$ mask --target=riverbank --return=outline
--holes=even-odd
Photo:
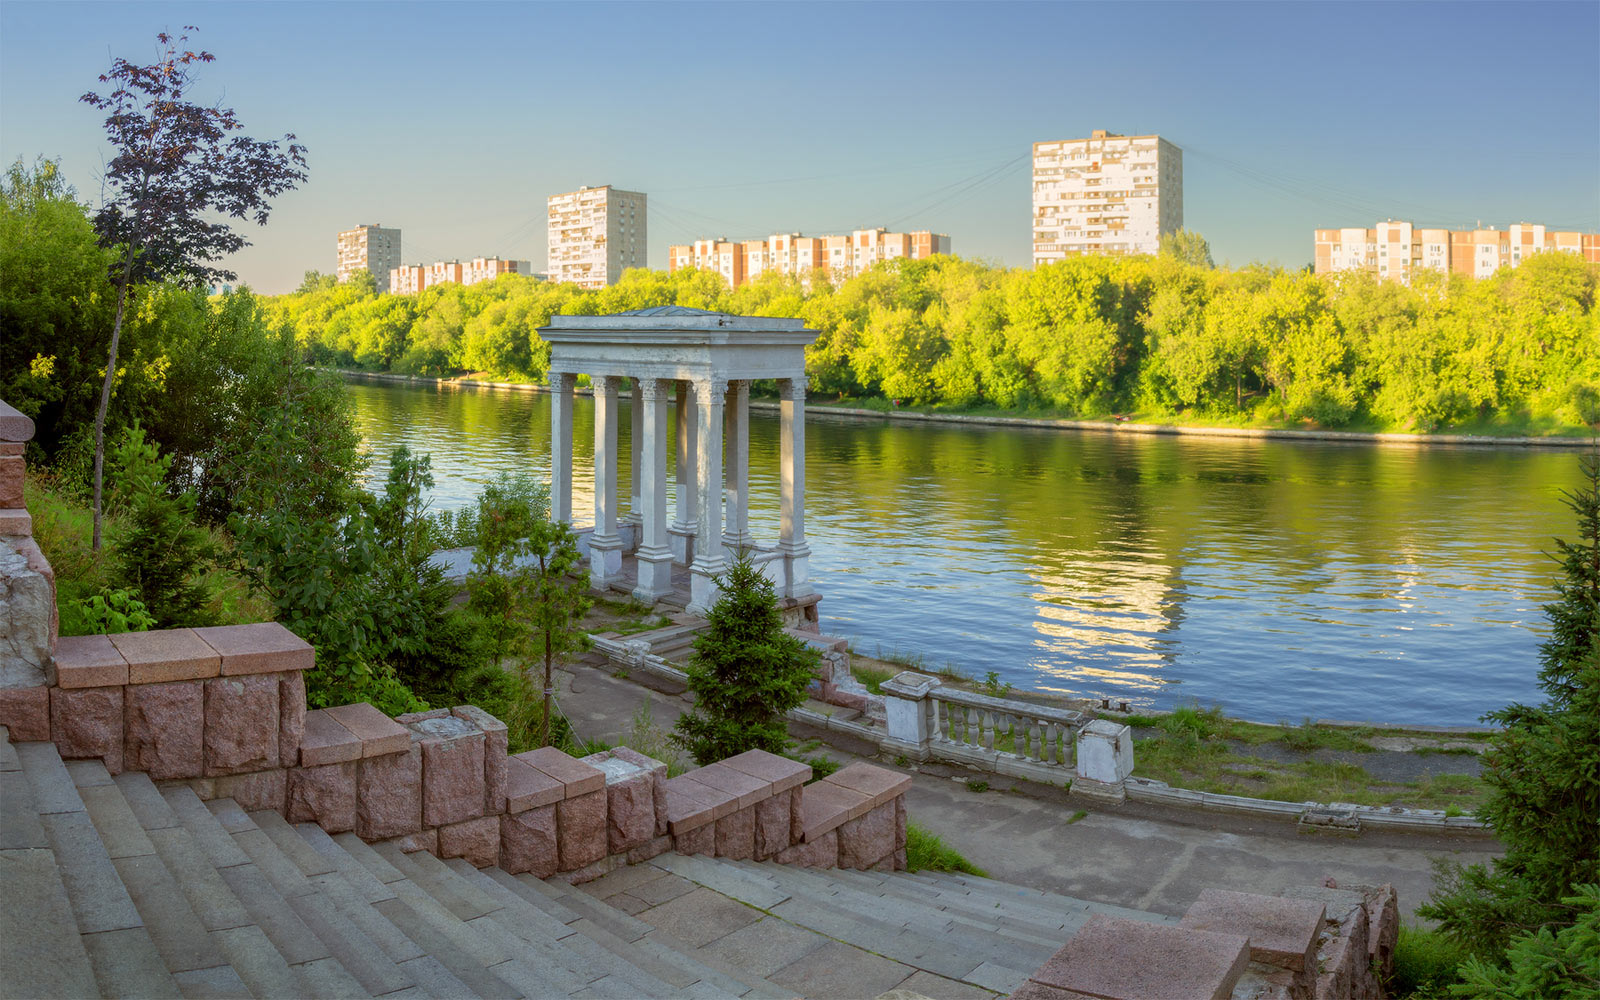
[[[1096,420],[972,413],[950,413],[901,407],[883,409],[809,400],[806,407],[809,415],[929,423],[1098,432],[1139,436],[1164,436],[1358,443],[1394,446],[1443,446],[1595,448],[1600,436],[1540,436],[1446,433],[1369,432],[1314,429],[1238,427],[1121,421],[1114,418]],[[437,378],[342,369],[331,369],[343,377],[421,385],[499,389],[539,393],[549,392],[546,385],[467,378]],[[775,401],[751,400],[751,408],[776,411],[779,404]]]

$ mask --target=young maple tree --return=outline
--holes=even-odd
[[[116,359],[129,286],[137,282],[172,280],[189,285],[236,278],[235,274],[212,264],[250,244],[219,217],[266,223],[272,199],[307,179],[305,149],[288,133],[279,142],[232,135],[242,128],[232,109],[195,104],[187,99],[197,65],[214,61],[212,53],[187,49],[191,25],[181,35],[157,34],[158,58],[151,65],[137,65],[119,57],[98,81],[112,86],[107,94],[88,92],[79,100],[107,113],[104,129],[117,152],[104,171],[105,202],[93,220],[102,245],[118,251],[111,275],[118,294],[108,360],[95,422],[93,486],[93,549],[101,548],[104,429],[116,371]]]

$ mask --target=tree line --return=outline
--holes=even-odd
[[[1155,419],[1427,431],[1464,427],[1557,431],[1600,422],[1600,315],[1594,310],[1600,267],[1566,254],[1547,253],[1486,279],[1421,272],[1409,286],[1361,274],[1319,275],[1259,265],[1231,269],[1210,267],[1208,255],[1174,240],[1162,254],[1128,258],[1084,257],[1026,270],[946,256],[885,264],[836,284],[820,276],[806,282],[771,272],[733,291],[709,271],[630,271],[615,285],[594,292],[513,275],[470,286],[439,285],[414,296],[376,295],[365,282],[340,283],[312,272],[297,292],[263,300],[271,323],[291,332],[308,357],[321,364],[433,376],[478,373],[502,380],[543,381],[549,351],[536,332],[556,313],[591,315],[669,304],[755,315],[800,317],[821,334],[806,356],[814,395],[946,408],[1046,412],[1091,418],[1128,413]]]

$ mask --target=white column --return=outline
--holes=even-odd
[[[630,508],[622,519],[622,523],[634,526],[632,545],[625,545],[626,552],[642,544],[642,533],[639,527],[643,522],[643,511],[641,495],[642,461],[641,455],[643,410],[641,380],[633,377],[630,393],[630,449],[631,453],[630,476]]]
[[[571,525],[572,519],[572,475],[573,433],[572,412],[575,374],[551,371],[549,375],[551,391],[551,516],[553,520]]]
[[[698,479],[697,468],[698,436],[697,423],[698,405],[692,383],[686,380],[678,380],[676,384],[676,467],[677,503],[676,516],[669,530],[670,544],[673,550],[675,561],[684,566],[691,565],[694,555],[694,540],[698,527]]]
[[[642,385],[642,463],[635,465],[635,479],[641,482],[643,500],[641,541],[636,553],[638,582],[632,596],[642,601],[652,603],[672,593],[673,552],[668,543],[667,520],[667,444],[668,422],[667,404],[670,380],[648,379]]]
[[[621,576],[621,542],[617,529],[618,377],[605,375],[593,375],[595,410],[594,481],[594,529],[589,541],[591,587],[603,591]]]
[[[726,507],[724,543],[737,551],[751,544],[747,516],[748,508],[749,380],[730,381],[727,394],[725,466],[726,490]]]
[[[805,458],[804,415],[807,380],[803,377],[779,380],[781,437],[780,462],[780,537],[778,549],[783,555],[786,566],[786,580],[783,597],[803,597],[814,593],[809,576],[809,551],[804,532],[804,464]]]
[[[716,602],[720,592],[716,579],[725,572],[721,531],[722,512],[721,491],[723,487],[722,460],[723,402],[727,389],[726,380],[708,379],[694,384],[698,407],[698,449],[697,461],[699,504],[699,525],[691,574],[691,599],[687,609],[692,614],[705,615]]]

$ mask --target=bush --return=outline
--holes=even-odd
[[[195,522],[195,495],[191,492],[172,495],[165,480],[172,462],[171,456],[162,456],[154,443],[148,441],[139,421],[134,422],[111,448],[112,503],[127,512],[128,528],[116,545],[118,583],[138,598],[160,629],[218,624],[207,608],[213,594],[203,573],[216,557],[209,535]]]
[[[150,630],[156,623],[146,607],[131,590],[118,589],[58,602],[59,624],[60,634],[64,636],[97,635]]]
[[[1516,938],[1507,951],[1505,968],[1472,958],[1461,968],[1463,983],[1452,990],[1457,997],[1484,997],[1514,1000],[1590,1000],[1600,995],[1600,885],[1580,885],[1576,894],[1561,901],[1579,914],[1575,921],[1554,934],[1548,927]]]
[[[697,636],[688,669],[688,684],[695,696],[695,705],[678,721],[676,740],[702,766],[754,748],[781,755],[790,743],[783,715],[805,701],[805,691],[817,668],[818,653],[784,631],[773,585],[742,555],[718,581],[723,593],[709,614],[709,628]]]
[[[1458,969],[1470,956],[1470,952],[1448,934],[1414,925],[1401,926],[1394,954],[1393,976],[1387,986],[1390,995],[1402,997],[1437,998],[1446,996],[1450,986],[1460,981]]]

